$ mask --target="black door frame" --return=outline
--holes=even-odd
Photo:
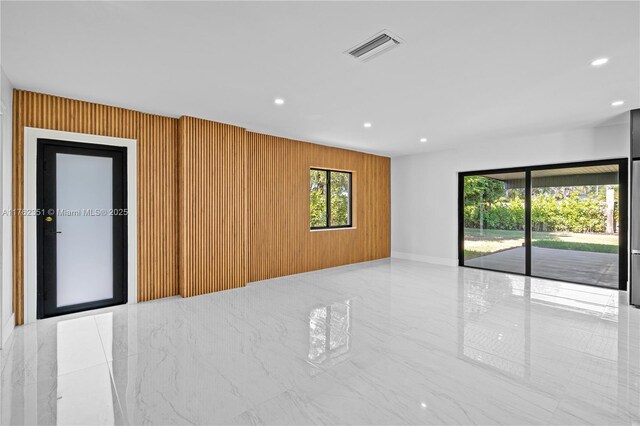
[[[612,288],[574,281],[556,279],[531,275],[531,241],[532,237],[531,226],[531,172],[538,170],[606,165],[618,165],[619,183],[619,282],[618,290],[626,291],[628,279],[628,193],[628,158],[615,158],[615,159],[542,165],[461,172],[458,173],[458,260],[459,266],[478,269],[500,272],[579,284],[607,288]],[[525,178],[525,274],[503,271],[464,264],[464,178],[468,176],[503,173],[510,173],[512,172],[525,172]]]
[[[66,153],[78,155],[108,157],[113,159],[113,210],[128,209],[127,178],[127,147],[74,142],[44,138],[38,138],[37,151],[37,176],[36,187],[38,216],[37,221],[37,319],[40,319],[94,309],[127,303],[128,271],[128,240],[127,215],[113,214],[113,251],[114,273],[113,298],[72,305],[58,308],[56,302],[56,238],[51,238],[56,231],[57,206],[55,200],[55,181],[45,197],[45,185],[52,180],[46,180],[47,176],[55,176],[56,170],[55,153]],[[49,215],[54,219],[51,223],[45,220]],[[49,209],[55,209],[54,215],[47,214]],[[47,293],[47,286],[52,290]],[[48,255],[44,257],[45,249]]]

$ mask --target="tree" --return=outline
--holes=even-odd
[[[349,203],[350,189],[350,173],[342,172],[319,170],[310,170],[310,223],[311,227],[337,226],[344,226],[350,223],[349,219],[350,209]],[[327,223],[327,202],[330,201],[330,214],[329,223]],[[330,172],[330,194],[327,193],[328,189],[328,180]]]
[[[505,186],[503,182],[498,180],[481,176],[466,176],[464,179],[464,197],[466,205],[477,205],[481,203],[493,203],[505,195]]]
[[[344,226],[349,224],[349,174],[347,173],[331,172],[331,223],[332,226]]]
[[[474,205],[478,206],[479,222],[481,234],[484,228],[484,216],[485,206],[489,205],[501,198],[505,193],[505,187],[504,183],[498,180],[489,178],[482,176],[468,176],[464,178],[464,195],[465,205]]]
[[[327,189],[327,172],[320,170],[310,170],[310,227],[321,227],[327,225],[326,211]]]

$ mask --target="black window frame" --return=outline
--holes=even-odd
[[[531,218],[531,175],[533,171],[543,170],[606,165],[617,165],[619,180],[619,230],[618,234],[619,242],[619,275],[618,290],[626,291],[628,286],[628,195],[628,169],[629,159],[625,157],[601,160],[550,164],[518,167],[458,172],[458,265],[462,267],[492,271],[543,279],[554,281],[558,281],[609,289],[614,289],[613,287],[603,286],[571,280],[561,280],[532,274],[532,264],[531,251],[532,241]],[[489,268],[467,265],[464,261],[464,177],[487,174],[506,173],[510,172],[525,172],[525,178],[525,258],[525,273],[509,272]]]
[[[321,230],[336,229],[353,228],[353,173],[349,171],[311,167],[308,171],[321,171],[327,173],[326,209],[326,225],[315,227],[310,225],[310,230]],[[344,225],[339,225],[331,226],[331,172],[348,174],[349,178],[349,192],[348,197],[349,201],[348,224]],[[311,179],[311,173],[309,173],[309,179]],[[310,208],[310,196],[308,200]],[[310,217],[310,210],[309,215]]]

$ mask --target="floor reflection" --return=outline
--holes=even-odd
[[[2,358],[7,367],[3,371],[2,396],[2,424],[112,425],[122,421],[118,400],[113,383],[108,362],[107,351],[111,348],[113,332],[113,313],[107,313],[64,320],[54,319],[30,325],[20,330],[25,337],[14,342],[11,351],[15,358]],[[100,321],[100,333],[97,329]]]
[[[525,325],[526,314],[524,309],[509,312],[505,312],[506,306],[503,301],[522,301],[525,293],[523,280],[515,276],[512,280],[503,282],[498,286],[490,285],[481,281],[464,282],[461,288],[463,305],[460,324],[459,354],[470,360],[518,377],[523,377],[527,375],[529,365],[527,360],[525,347],[528,339],[527,327]],[[504,315],[509,315],[509,321],[503,321]]]
[[[73,424],[115,424],[114,408],[118,402],[113,390],[111,378],[101,338],[96,323],[97,315],[65,321],[57,322],[57,368],[58,372],[56,417],[57,423],[62,425]],[[100,314],[101,323],[111,325],[102,329],[112,331],[113,313]],[[104,339],[110,348],[111,339]]]
[[[253,284],[242,289],[185,299],[173,299],[109,308],[102,311],[48,319],[16,329],[11,345],[0,352],[2,364],[0,423],[10,425],[33,424],[545,424],[626,424],[640,420],[640,310],[629,308],[624,292],[462,268],[455,268],[391,259]]]
[[[502,276],[500,280],[479,279],[475,273],[472,279],[459,281],[458,330],[458,356],[476,365],[507,375],[532,387],[557,382],[558,394],[564,393],[563,403],[572,416],[577,416],[578,407],[586,402],[617,416],[640,416],[640,400],[629,403],[630,394],[637,399],[639,395],[640,349],[638,342],[638,330],[637,318],[631,319],[629,308],[619,309],[620,303],[627,304],[625,292],[600,288],[514,276]]]
[[[329,305],[318,308],[312,309],[309,314],[309,352],[308,357],[309,361],[315,364],[321,364],[329,361],[333,364],[340,362],[344,355],[349,351],[351,314],[351,300],[333,303]]]

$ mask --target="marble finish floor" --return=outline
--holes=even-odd
[[[385,424],[627,424],[640,422],[640,310],[628,307],[624,292],[473,269],[431,265],[403,260],[389,259],[259,282],[240,289],[186,299],[173,298],[46,320],[16,329],[8,347],[1,351],[0,414],[2,424]]]

